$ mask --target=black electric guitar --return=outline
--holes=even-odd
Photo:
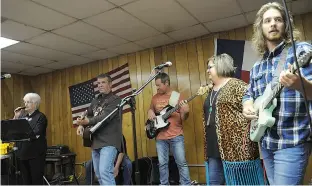
[[[152,120],[147,120],[146,123],[146,129],[145,127],[146,134],[149,139],[152,139],[156,137],[160,131],[161,130],[167,128],[170,124],[171,123],[167,121],[171,114],[175,112],[180,108],[178,103],[175,107],[173,107],[169,105],[164,108],[161,112],[156,114],[156,118]],[[208,86],[203,86],[198,89],[197,93],[186,100],[187,103],[194,99],[196,97],[200,95],[202,95],[208,91]]]

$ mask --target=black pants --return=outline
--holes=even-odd
[[[45,165],[45,154],[44,154],[32,159],[24,160],[20,160],[20,164],[21,178],[22,184],[31,185],[40,185],[44,184],[43,180]]]

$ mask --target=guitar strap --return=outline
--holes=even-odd
[[[288,52],[289,47],[287,46],[285,46],[281,54],[279,62],[278,61],[277,68],[276,67],[275,72],[272,79],[271,85],[272,91],[277,84],[278,84],[279,80],[280,73],[283,71],[285,63],[286,63],[286,59]]]
[[[178,103],[180,97],[180,93],[176,92],[177,91],[172,91],[169,101],[169,103],[168,104],[173,107],[175,107]]]
[[[99,104],[94,108],[93,109],[93,114],[94,116],[101,115],[105,107],[106,108],[108,106],[108,102],[109,103],[114,100],[112,100],[113,96],[111,95],[110,95],[100,104]]]

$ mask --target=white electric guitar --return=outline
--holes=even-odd
[[[258,119],[253,120],[251,121],[250,134],[250,139],[255,142],[259,142],[264,133],[268,127],[272,127],[275,122],[275,118],[271,116],[274,109],[275,109],[277,105],[277,101],[276,96],[280,93],[283,88],[283,85],[279,83],[275,86],[273,90],[272,91],[271,84],[271,83],[267,85],[263,95],[257,98],[254,103],[254,107],[256,111],[257,114],[258,112]],[[311,49],[310,51],[299,57],[298,60],[299,67],[301,67],[307,64],[311,61],[312,51]],[[291,73],[295,73],[298,68],[296,67],[294,62],[294,64],[291,69]]]

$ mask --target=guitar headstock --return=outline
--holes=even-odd
[[[79,116],[82,120],[83,119],[87,116],[87,110],[86,110],[81,114],[83,115]]]
[[[202,86],[200,87],[197,92],[197,95],[204,95],[207,91],[213,87],[213,85],[209,84],[210,85]]]
[[[312,49],[310,49],[310,50],[302,55],[297,59],[299,66],[299,68],[304,66],[310,62],[311,61],[312,53]],[[292,68],[292,72],[296,71],[298,69],[296,65],[296,64],[295,62]]]

